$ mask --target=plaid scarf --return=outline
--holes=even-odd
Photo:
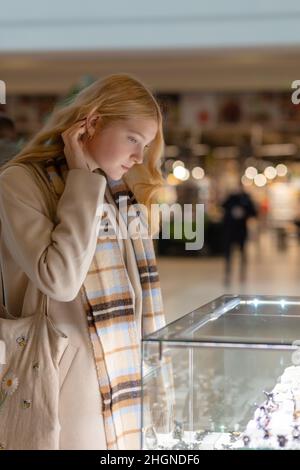
[[[110,222],[107,212],[102,213],[100,229],[95,253],[84,283],[81,288],[94,355],[103,407],[102,408],[108,449],[139,449],[141,445],[141,343],[135,318],[134,303],[130,290],[128,273],[123,259],[115,228]],[[153,242],[150,236],[145,238],[140,235],[130,236],[135,255],[142,288],[142,334],[147,335],[165,325],[162,300]],[[146,224],[140,211],[136,212],[136,206],[139,207],[134,195],[123,180],[113,180],[107,177],[107,186],[119,211],[119,216],[123,217],[127,228],[132,220],[138,218],[141,223]],[[63,193],[68,168],[65,157],[48,160],[45,165],[46,173],[53,189],[58,197]],[[107,233],[107,236],[103,236],[103,225]],[[123,209],[123,203],[126,207],[127,215]],[[115,231],[115,237],[110,236]]]

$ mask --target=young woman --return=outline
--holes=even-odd
[[[56,327],[66,335],[68,343],[59,363],[60,381],[58,418],[60,426],[59,449],[140,449],[141,417],[141,353],[140,349],[141,335],[155,330],[164,325],[161,294],[151,234],[156,233],[158,227],[151,217],[143,217],[149,229],[149,237],[129,237],[124,217],[118,217],[118,230],[112,229],[111,218],[114,211],[104,210],[104,203],[120,213],[120,201],[125,198],[128,208],[136,208],[138,203],[149,209],[163,183],[159,166],[163,148],[162,118],[159,106],[153,95],[141,82],[126,74],[115,74],[98,81],[79,93],[71,103],[55,111],[45,127],[29,142],[22,152],[1,168],[0,179],[1,261],[6,306],[11,315],[19,316],[35,310],[39,304],[41,294],[49,297],[49,316]],[[100,238],[99,231],[103,224],[113,230],[115,237],[105,237],[105,228]],[[43,182],[41,187],[32,171],[32,164]],[[148,212],[143,209],[135,215],[140,218]]]

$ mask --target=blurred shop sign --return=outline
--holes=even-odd
[[[297,188],[294,184],[286,182],[275,183],[268,188],[268,192],[270,200],[270,221],[275,225],[280,225],[278,224],[294,220],[296,216],[298,208]]]

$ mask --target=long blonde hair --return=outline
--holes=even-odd
[[[151,204],[157,202],[157,194],[164,184],[160,166],[164,145],[162,116],[158,102],[147,87],[131,75],[123,74],[113,74],[98,80],[77,94],[71,102],[63,107],[55,109],[48,121],[40,131],[24,146],[23,150],[0,168],[0,173],[15,163],[24,163],[28,162],[37,163],[63,155],[64,144],[61,134],[77,121],[85,118],[91,113],[96,112],[101,115],[102,128],[117,120],[131,118],[150,118],[155,119],[158,125],[157,133],[147,152],[143,163],[135,165],[122,177],[134,194],[138,202],[145,205],[150,212]]]

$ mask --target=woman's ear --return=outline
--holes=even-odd
[[[99,113],[97,113],[93,112],[89,114],[86,119],[86,127],[89,138],[92,138],[94,135],[96,130],[97,124],[98,126],[100,119],[101,121],[101,117]]]

